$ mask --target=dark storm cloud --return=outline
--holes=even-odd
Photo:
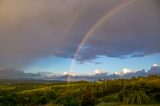
[[[17,68],[25,66],[29,63],[40,57],[46,57],[50,55],[55,55],[55,56],[68,58],[73,57],[74,54],[85,35],[99,19],[109,12],[114,8],[119,5],[128,1],[128,0],[64,0],[47,0],[49,1],[41,0],[0,0],[0,63],[0,67],[12,67]],[[134,53],[139,56],[144,55],[156,53],[160,53],[159,46],[159,37],[160,35],[159,30],[160,26],[159,21],[160,17],[159,12],[159,5],[157,0],[137,0],[136,2],[125,8],[116,13],[99,28],[97,30],[86,42],[87,48],[82,50],[79,54],[78,60],[83,61],[87,61],[95,58],[100,55],[119,57],[124,55],[128,55]]]
[[[22,67],[26,65],[35,59],[41,57],[46,57],[50,55],[53,55],[61,57],[72,57],[84,35],[85,31],[89,30],[94,21],[104,12],[104,8],[107,12],[109,10],[106,8],[111,8],[112,6],[117,5],[126,1],[124,0],[117,2],[101,0],[99,2],[96,0],[56,0],[50,0],[46,1],[42,0],[35,1],[31,0],[1,0],[0,7],[0,65],[2,67]]]
[[[24,71],[20,71],[13,69],[0,69],[0,79],[31,79],[39,77],[38,76],[38,74],[26,73],[22,72]]]
[[[138,0],[133,3],[127,7],[120,10],[116,13],[115,13],[100,26],[98,28],[88,40],[86,44],[89,47],[84,50],[81,50],[80,54],[78,58],[81,60],[91,60],[95,58],[99,55],[103,55],[111,57],[118,57],[122,58],[127,57],[139,57],[147,55],[155,54],[156,53],[160,53],[160,12],[159,14],[160,9],[160,5],[157,1],[143,0],[138,1]]]

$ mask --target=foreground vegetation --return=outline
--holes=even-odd
[[[116,105],[123,106],[139,106],[138,104],[142,105],[143,104],[150,106],[159,106],[160,102],[160,76],[150,76],[148,77],[143,77],[128,79],[103,80],[94,82],[88,82],[84,81],[65,83],[67,82],[61,82],[57,83],[53,82],[44,82],[38,83],[34,81],[30,82],[24,81],[25,82],[4,81],[0,81],[0,106],[36,106],[40,105],[47,106],[118,106]]]

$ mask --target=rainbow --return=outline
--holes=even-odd
[[[75,53],[74,55],[74,59],[73,57],[69,70],[69,72],[72,72],[73,68],[73,67],[78,56],[81,49],[81,47],[83,47],[88,38],[96,31],[96,29],[100,27],[102,23],[103,23],[114,14],[120,10],[120,9],[124,8],[135,1],[137,0],[130,0],[120,5],[115,8],[114,8],[108,13],[99,20],[98,20],[94,26],[87,32],[84,38],[81,42],[79,46],[78,47],[78,48]]]

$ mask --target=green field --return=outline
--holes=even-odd
[[[151,76],[147,77],[143,77],[128,79],[103,80],[102,81],[92,82],[81,81],[73,82],[62,82],[42,81],[17,81],[1,80],[0,83],[0,106],[37,106],[41,105],[46,106],[160,106],[160,77],[158,76]]]

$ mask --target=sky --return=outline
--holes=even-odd
[[[71,72],[87,74],[91,74],[98,69],[110,73],[116,72],[126,68],[134,70],[149,69],[152,64],[160,64],[160,1],[158,0],[46,0],[0,0],[0,69],[10,68],[27,72],[35,73],[40,72],[49,72],[58,73]]]

